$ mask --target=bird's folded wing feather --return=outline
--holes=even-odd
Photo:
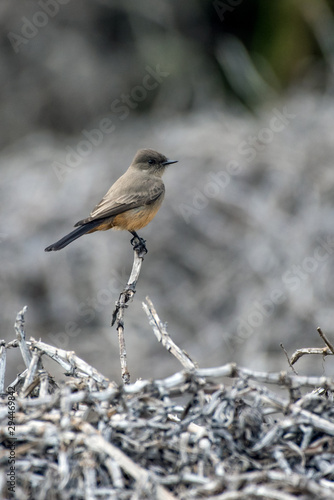
[[[164,194],[165,189],[162,181],[156,179],[146,183],[141,189],[135,189],[131,192],[122,193],[120,189],[113,189],[113,186],[91,212],[89,217],[76,223],[75,226],[79,226],[81,225],[97,219],[103,219],[117,215],[125,211],[152,203]]]

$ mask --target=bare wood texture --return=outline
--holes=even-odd
[[[122,382],[127,385],[130,381],[130,375],[127,364],[127,358],[124,331],[124,310],[129,306],[136,291],[136,286],[139,276],[144,256],[147,252],[144,240],[135,237],[132,241],[134,246],[134,260],[130,276],[124,290],[122,291],[116,304],[112,315],[111,326],[113,326],[116,322],[116,327],[118,334],[119,347],[121,371]]]
[[[24,342],[31,360],[28,368],[11,383],[8,399],[0,397],[0,431],[2,438],[0,457],[4,466],[0,470],[0,497],[8,498],[6,470],[11,444],[15,443],[16,496],[21,498],[108,499],[192,500],[199,498],[214,500],[245,500],[249,498],[284,500],[319,498],[325,500],[334,497],[334,475],[332,462],[334,442],[333,405],[334,381],[331,377],[301,375],[291,372],[262,372],[238,366],[234,363],[208,368],[198,368],[182,355],[183,351],[171,340],[150,300],[146,305],[150,322],[159,341],[184,364],[189,363],[189,368],[159,380],[139,380],[132,384],[112,384],[101,374],[71,352],[64,351],[31,339]],[[55,384],[40,363],[45,355],[57,362],[67,372],[66,383]],[[8,421],[9,396],[15,404],[15,411],[10,417],[15,423],[15,442]],[[3,352],[20,347],[20,341],[0,342]],[[322,388],[323,396],[313,391],[315,387]],[[22,322],[20,335],[25,338]]]
[[[190,371],[194,370],[196,366],[187,353],[179,348],[171,338],[167,332],[166,325],[160,319],[155,309],[151,300],[146,296],[146,304],[144,301],[142,304],[144,310],[148,317],[149,322],[157,339],[165,348],[169,352],[176,357],[180,363],[181,363],[185,370]]]

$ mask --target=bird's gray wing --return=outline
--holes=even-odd
[[[153,179],[140,184],[142,184],[141,189],[135,189],[130,192],[126,189],[121,190],[119,189],[115,190],[113,186],[91,212],[89,217],[78,222],[74,226],[78,226],[97,219],[103,219],[117,215],[128,210],[142,206],[151,204],[163,195],[165,190],[163,182],[159,179]]]

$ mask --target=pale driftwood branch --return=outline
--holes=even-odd
[[[32,355],[31,360],[23,386],[20,393],[21,397],[25,397],[32,391],[34,387],[31,385],[36,386],[39,382],[39,380],[36,381],[35,385],[33,383],[36,373],[40,359],[42,353],[35,349]]]
[[[319,326],[317,329],[319,335],[326,345],[326,347],[317,347],[305,348],[297,349],[288,360],[291,367],[302,357],[306,355],[312,355],[312,354],[324,356],[334,355],[334,347],[330,341],[327,338]]]
[[[149,297],[146,297],[146,302],[148,303],[143,302],[142,305],[144,310],[148,317],[149,322],[157,339],[166,349],[169,352],[176,357],[180,363],[181,363],[185,370],[190,371],[194,370],[196,366],[187,353],[178,347],[170,337],[167,331],[166,326],[160,319],[152,302]]]
[[[190,379],[202,378],[215,379],[224,377],[233,378],[244,378],[254,380],[260,383],[272,384],[282,386],[289,388],[310,387],[322,387],[334,391],[334,381],[331,377],[304,376],[289,374],[285,371],[277,372],[260,372],[255,370],[251,370],[247,368],[239,367],[234,363],[229,363],[221,366],[209,368],[197,368],[190,373],[184,371],[178,372],[164,379],[154,381],[154,384],[162,389],[169,390],[185,384],[189,384]],[[152,381],[148,380],[139,380],[135,383],[129,385],[123,389],[127,393],[132,394],[140,392],[146,387],[152,385]]]
[[[139,244],[134,244],[134,260],[130,276],[124,290],[122,291],[116,304],[112,315],[111,326],[113,326],[116,322],[116,327],[118,334],[119,348],[122,380],[124,384],[128,384],[130,381],[130,374],[127,365],[127,358],[124,331],[124,311],[130,303],[136,291],[136,286],[139,276],[144,256],[147,252],[146,248],[144,244],[144,239],[137,243]]]
[[[333,355],[333,354],[328,346],[320,348],[305,348],[297,349],[292,355],[290,359],[290,364],[292,365],[296,363],[300,358],[306,355],[319,355],[326,356]]]
[[[25,382],[23,382],[28,371],[28,369],[26,369],[21,373],[19,373],[12,383],[9,384],[8,388],[14,388],[18,386],[19,384],[21,385]]]
[[[7,349],[15,347],[13,348],[15,348],[19,346],[19,342],[18,342],[17,338],[13,340],[8,342],[9,343],[5,343]],[[3,339],[1,342],[5,342]]]
[[[0,395],[4,393],[5,376],[6,364],[6,346],[3,340],[0,346]]]
[[[111,382],[94,368],[77,356],[76,356],[74,352],[68,351],[51,346],[43,342],[31,338],[26,344],[40,351],[48,356],[62,366],[68,373],[72,373],[78,370],[81,376],[88,376],[106,388]]]
[[[240,491],[227,492],[217,496],[211,496],[209,500],[246,500],[259,498],[261,500],[265,499],[268,500],[296,500],[296,497],[284,492],[276,491],[278,489],[260,485],[256,484],[254,485],[249,485],[244,488]]]
[[[84,441],[88,448],[93,451],[103,455],[105,454],[115,461],[119,466],[123,470],[137,481],[145,480],[149,482],[155,481],[156,499],[159,500],[176,500],[176,497],[167,491],[164,487],[159,484],[159,481],[152,472],[150,473],[138,465],[123,452],[118,448],[104,439],[98,431],[88,423],[86,422],[74,420],[73,423],[78,429],[84,433]]]
[[[24,316],[27,310],[27,306],[24,306],[22,310],[17,314],[16,319],[14,326],[22,355],[25,365],[28,369],[31,361],[31,355],[28,348],[26,344],[25,332],[24,328],[25,318]]]
[[[334,437],[333,404],[334,380],[330,378],[301,376],[288,372],[267,373],[240,367],[233,363],[212,368],[184,370],[162,380],[139,380],[133,384],[108,384],[108,380],[73,354],[32,339],[25,344],[33,356],[29,368],[19,375],[10,396],[0,398],[0,434],[11,445],[15,444],[16,491],[25,498],[68,496],[74,500],[103,497],[121,500],[146,498],[164,500],[190,500],[200,498],[214,500],[239,500],[257,499],[290,500],[301,497],[306,500],[334,498],[334,471],[331,460]],[[37,361],[42,354],[50,356],[70,371],[71,376],[59,388]],[[6,490],[9,452],[7,445],[0,448],[2,497],[13,496]],[[150,315],[159,336],[166,337],[166,329],[151,307]],[[325,395],[321,397],[313,392],[314,387],[323,387]],[[7,348],[19,347],[18,341],[0,344]],[[300,396],[299,388],[311,388]],[[226,381],[226,377],[233,378],[233,383]],[[16,424],[9,425],[9,416]]]
[[[327,339],[326,335],[325,335],[320,327],[318,327],[317,330],[320,336],[326,345],[330,350],[333,355],[334,353],[334,348],[331,342]]]
[[[334,493],[334,486],[328,480],[325,485],[323,480],[321,485],[311,479],[303,477],[303,475],[295,473],[284,473],[280,471],[271,470],[267,471],[260,471],[238,474],[234,474],[227,479],[230,488],[238,488],[238,485],[247,485],[239,491],[229,491],[220,495],[210,496],[210,500],[247,500],[250,498],[257,498],[269,500],[295,500],[297,495],[291,495],[283,491],[277,490],[275,486],[297,489],[305,489],[314,496],[312,498],[326,498],[324,495],[326,493],[330,499]],[[221,485],[223,481],[216,481],[214,485],[216,489]],[[203,494],[208,490],[204,487],[197,491]],[[271,487],[260,485],[265,482],[272,483]]]
[[[283,344],[284,343],[280,343],[280,347],[281,347],[286,357],[288,363],[293,372],[297,375],[298,375],[297,371],[296,370],[292,364],[288,354]]]
[[[119,465],[115,460],[109,457],[104,461],[106,468],[107,468],[112,479],[112,481],[116,489],[120,489],[124,488],[124,482],[120,466]]]
[[[329,377],[306,376],[290,374],[285,371],[277,372],[261,372],[242,367],[238,367],[234,362],[216,367],[204,368],[194,368],[191,372],[185,371],[178,372],[164,379],[156,379],[153,384],[162,390],[171,390],[189,383],[190,379],[196,380],[201,378],[216,379],[225,377],[232,378],[236,378],[240,377],[255,381],[259,383],[278,385],[289,388],[316,387],[334,391],[334,380]],[[107,399],[111,400],[118,392],[116,387],[109,383],[111,382],[101,374],[94,368],[71,352],[51,346],[43,342],[35,340],[31,338],[26,345],[36,348],[61,365],[67,372],[79,376],[88,376],[106,388],[105,391],[98,392],[96,397],[100,400]],[[125,393],[130,394],[137,394],[144,390],[152,385],[152,380],[139,380],[134,383],[126,385],[124,388]],[[26,377],[27,369],[15,379],[15,381],[9,385],[13,386]],[[19,343],[11,342],[6,346],[17,347]],[[91,395],[96,393],[91,392]]]
[[[49,381],[49,376],[46,370],[42,369],[39,376],[40,384],[39,398],[43,398],[47,396],[48,395]]]

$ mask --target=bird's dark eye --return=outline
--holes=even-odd
[[[153,159],[149,159],[148,162],[150,165],[154,164],[157,162]]]

